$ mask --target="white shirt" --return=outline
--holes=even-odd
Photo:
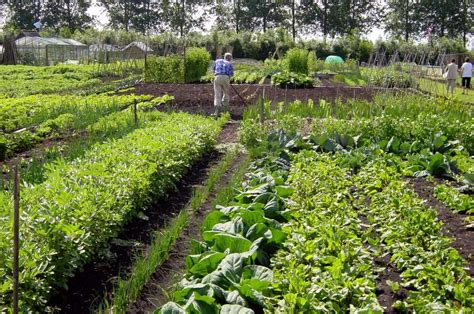
[[[458,65],[454,63],[450,63],[449,65],[448,63],[446,75],[446,79],[456,79],[457,75]]]
[[[472,77],[472,67],[473,69],[472,63],[468,62],[465,62],[462,66],[462,77]]]

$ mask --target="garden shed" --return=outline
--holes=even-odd
[[[122,49],[122,50],[124,54],[127,58],[138,59],[144,58],[145,56],[153,53],[153,50],[148,46],[144,43],[139,41],[134,41]]]
[[[89,56],[89,51],[88,46],[72,39],[34,36],[23,36],[15,40],[19,62],[23,64],[44,65],[52,65],[70,60],[75,60],[81,63],[86,62]]]

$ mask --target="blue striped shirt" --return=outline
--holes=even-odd
[[[222,59],[217,59],[214,64],[213,67],[214,76],[215,75],[228,75],[229,77],[233,76],[233,66],[229,61]]]

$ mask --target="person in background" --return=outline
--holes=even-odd
[[[471,87],[471,82],[473,67],[471,62],[470,61],[469,57],[465,57],[465,61],[461,67],[462,86],[463,90],[463,94],[466,93],[466,95]]]
[[[217,116],[224,111],[229,111],[229,104],[230,98],[229,94],[230,84],[230,79],[233,75],[232,57],[231,53],[225,53],[224,58],[216,60],[213,66],[214,80],[214,88],[215,98],[214,96],[215,115]]]
[[[444,76],[446,80],[447,93],[449,94],[450,88],[451,90],[451,94],[454,94],[454,90],[456,85],[456,82],[458,67],[455,59],[452,59],[450,63],[447,66],[446,72],[445,72]]]

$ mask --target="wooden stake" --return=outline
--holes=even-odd
[[[14,212],[13,235],[14,235],[13,240],[13,313],[18,314],[19,294],[18,289],[19,291],[19,209],[20,205],[19,203],[20,199],[19,180],[19,173],[18,160],[15,165],[14,172]]]
[[[138,121],[137,106],[138,101],[139,100],[135,99],[133,107],[134,117],[135,126],[138,127]]]

